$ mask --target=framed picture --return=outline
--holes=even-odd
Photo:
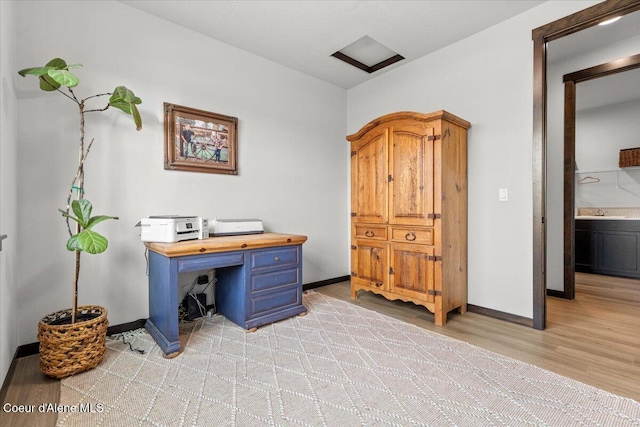
[[[165,169],[237,175],[237,118],[168,103],[164,103],[165,141]]]

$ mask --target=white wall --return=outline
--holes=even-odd
[[[640,119],[640,99],[586,110],[578,111],[576,115],[576,161],[580,170],[587,171],[614,170],[618,168],[619,154],[620,149],[640,147]],[[599,178],[599,182],[591,184],[577,184],[576,189],[576,207],[613,207],[640,208],[640,168],[624,169],[619,172],[609,172],[577,174],[576,181],[589,176]],[[577,84],[577,96],[579,99],[581,85]]]
[[[0,234],[5,234],[10,237],[2,242],[3,249],[0,253],[0,383],[4,380],[18,344],[17,327],[18,323],[16,306],[17,300],[16,247],[18,226],[17,219],[17,105],[15,90],[17,73],[15,73],[16,59],[15,16],[16,10],[14,2],[0,1],[0,38],[2,45],[0,52]]]
[[[87,198],[93,202],[97,213],[119,215],[121,220],[102,223],[99,228],[110,240],[109,250],[100,256],[84,255],[82,263],[80,303],[93,303],[107,306],[111,325],[148,317],[148,296],[144,249],[134,224],[142,217],[157,214],[185,214],[224,218],[261,217],[268,231],[303,234],[310,237],[304,247],[303,283],[307,283],[348,275],[347,185],[346,91],[116,2],[26,2],[18,5],[18,68],[42,65],[54,56],[85,65],[76,71],[81,81],[76,92],[80,97],[107,91],[122,83],[142,98],[143,131],[137,133],[130,118],[114,110],[87,116],[87,136],[97,139],[86,165]],[[19,173],[21,200],[18,212],[25,222],[20,235],[19,270],[20,343],[33,342],[40,316],[71,305],[72,255],[64,249],[66,228],[56,209],[62,208],[75,166],[78,119],[74,104],[59,94],[40,92],[34,79],[19,80]],[[239,176],[234,176],[163,170],[163,101],[239,117]]]
[[[638,53],[640,44],[640,36],[627,39],[583,52],[571,57],[551,62],[547,66],[547,217],[547,289],[564,290],[564,257],[563,200],[564,170],[564,92],[563,75]],[[584,170],[589,166],[577,158],[578,168]],[[576,132],[580,132],[582,126],[577,121]],[[581,156],[585,154],[578,147],[577,152]],[[549,45],[549,51],[554,48],[553,41]],[[609,181],[606,177],[600,177]]]
[[[372,119],[390,112],[408,110],[427,112],[444,109],[471,122],[472,126],[469,132],[469,233],[468,266],[469,279],[468,296],[469,303],[526,317],[532,318],[532,138],[533,56],[532,29],[590,6],[595,2],[576,1],[572,2],[549,2],[459,42],[365,83],[348,91],[347,124],[349,133],[353,133]],[[509,202],[498,202],[498,188],[509,188]]]

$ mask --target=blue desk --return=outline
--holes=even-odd
[[[247,330],[307,312],[302,302],[302,244],[307,240],[306,236],[270,233],[256,235],[215,237],[202,240],[193,240],[175,243],[145,243],[149,251],[149,317],[145,326],[167,357],[174,357],[179,354],[180,346],[178,335],[178,273],[216,269],[215,300],[217,312]]]

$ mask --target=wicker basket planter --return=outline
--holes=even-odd
[[[619,168],[630,167],[635,167],[640,166],[640,147],[634,148],[621,149],[619,155]]]
[[[70,318],[72,309],[67,309],[48,315],[38,323],[38,335],[40,358],[40,369],[45,375],[56,378],[63,378],[95,368],[103,359],[106,353],[106,337],[108,324],[106,308],[98,306],[80,306],[75,324],[61,324],[65,318]]]

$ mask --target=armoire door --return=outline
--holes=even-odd
[[[358,240],[352,248],[352,282],[367,286],[381,290],[388,290],[388,275],[387,244],[384,242],[380,242],[364,240]]]
[[[432,123],[407,123],[400,122],[392,125],[390,129],[389,170],[389,195],[390,199],[389,212],[389,224],[422,225],[429,226],[433,225],[433,206],[434,184],[433,180],[434,160],[434,139],[435,131]]]
[[[434,248],[429,246],[402,244],[392,244],[390,247],[390,292],[407,296],[413,298],[433,302],[435,294],[434,289],[435,271]]]
[[[365,134],[362,138],[352,143],[351,163],[352,181],[351,185],[352,203],[352,219],[357,222],[370,223],[386,223],[388,218],[387,202],[388,198],[388,173],[387,158],[388,136],[387,129],[378,129]]]

